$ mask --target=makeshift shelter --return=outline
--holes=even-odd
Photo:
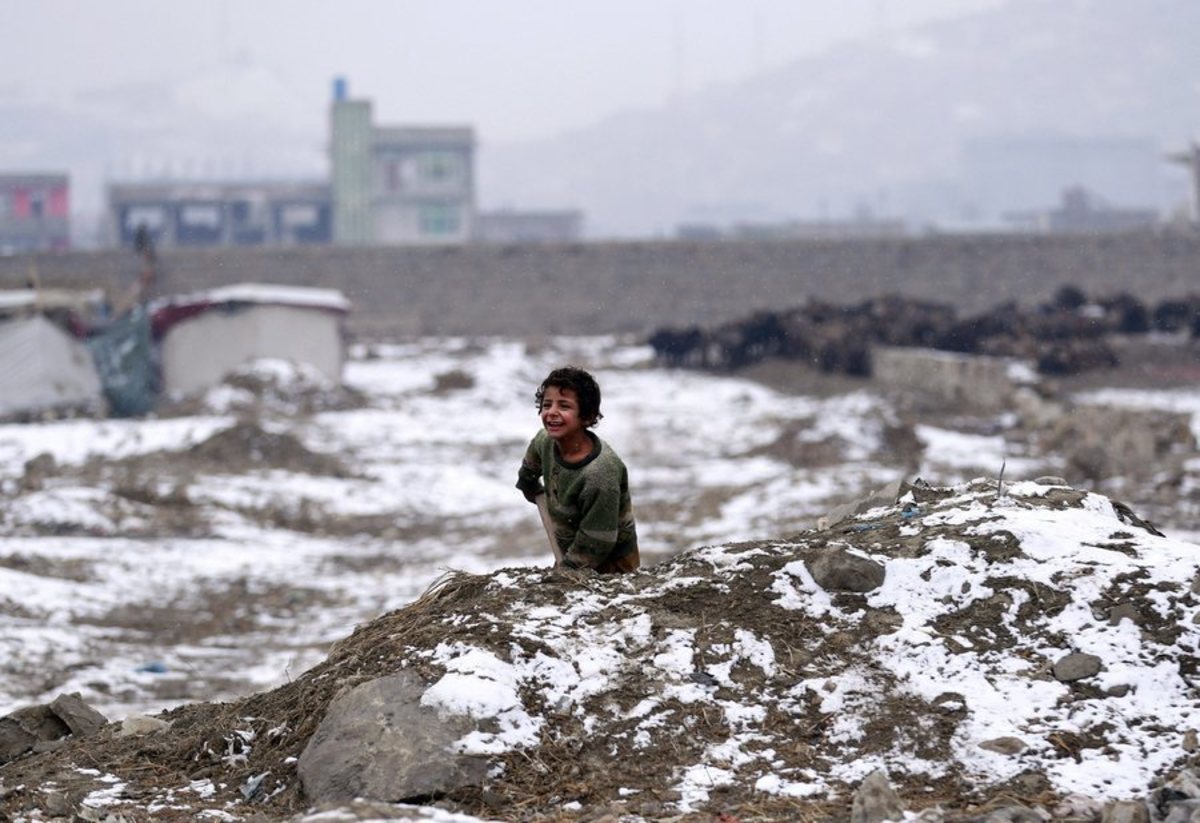
[[[312,366],[333,383],[339,383],[345,356],[342,325],[351,303],[337,290],[247,283],[191,295],[170,298],[156,306],[152,319],[153,335],[160,340],[161,387],[168,393],[186,393],[209,387],[250,361],[266,358],[282,359]]]
[[[104,405],[101,382],[88,349],[76,334],[81,328],[78,318],[84,307],[102,299],[101,292],[42,292],[30,289],[0,292],[0,416],[8,417],[56,409],[101,409]]]

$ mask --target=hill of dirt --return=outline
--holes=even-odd
[[[905,809],[952,820],[978,818],[997,808],[1047,818],[1098,819],[1106,803],[1131,800],[1160,819],[1173,803],[1191,803],[1200,699],[1200,548],[1163,537],[1126,507],[1097,494],[1045,478],[1001,488],[992,480],[940,488],[907,483],[851,517],[779,540],[699,548],[632,575],[614,578],[557,570],[511,569],[484,576],[450,573],[415,603],[362,626],[333,648],[325,661],[278,689],[226,704],[193,703],[160,715],[161,729],[122,736],[119,723],[0,766],[0,820],[363,820],[361,811],[312,813],[314,775],[297,770],[334,706],[361,687],[402,673],[423,691],[419,703],[463,733],[447,753],[446,773],[460,760],[477,764],[479,778],[413,796],[383,797],[496,820],[801,820],[863,818],[856,793],[867,776],[882,771]],[[431,818],[444,812],[374,804],[371,819]]]

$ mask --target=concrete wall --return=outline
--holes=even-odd
[[[214,249],[178,250],[161,255],[168,289],[181,292],[249,281],[338,288],[356,303],[348,327],[359,335],[455,334],[644,333],[663,325],[709,324],[739,318],[756,309],[791,307],[814,297],[843,304],[887,293],[952,303],[964,311],[981,311],[1007,299],[1027,303],[1048,299],[1060,285],[1073,284],[1096,296],[1127,289],[1148,302],[1200,291],[1200,234],[1142,234],[1097,236],[960,236],[907,239],[776,241],[669,241],[505,246],[489,245],[383,248]],[[128,250],[0,258],[0,288],[23,287],[33,262],[45,286],[109,286],[135,277],[140,263]]]
[[[990,411],[1011,407],[1014,394],[1020,384],[1013,376],[1012,361],[1000,358],[964,355],[927,349],[878,347],[872,350],[872,376],[884,386],[904,391],[918,391],[927,398],[944,403],[953,409],[970,408]],[[1025,368],[1032,375],[1032,366]]]

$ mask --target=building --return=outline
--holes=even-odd
[[[347,99],[345,82],[339,79],[334,86],[334,98],[331,108],[331,182],[333,205],[333,242],[342,245],[382,245],[463,243],[472,237],[475,212],[474,130],[465,126],[377,126],[373,124],[371,103],[367,101]]]
[[[1073,137],[1044,135],[1021,137],[988,136],[965,141],[962,148],[962,189],[965,209],[985,221],[996,221],[1011,213],[1035,211],[1057,201],[1062,191],[1071,186],[1083,187],[1114,203],[1127,204],[1130,208],[1155,209],[1161,200],[1161,154],[1152,139],[1129,137]]]
[[[262,246],[281,247],[311,244],[328,244],[332,238],[332,206],[329,185],[317,182],[216,183],[192,181],[111,184],[108,188],[108,207],[111,238],[119,246],[132,247],[140,229],[157,248],[212,246]]]
[[[69,182],[66,174],[52,173],[0,174],[0,253],[63,251],[69,247]]]
[[[1061,203],[1058,208],[1048,210],[1017,213],[1005,216],[1009,223],[1023,230],[1045,233],[1103,233],[1152,229],[1158,222],[1158,214],[1152,209],[1115,208],[1094,193],[1080,186],[1070,186],[1062,192]]]
[[[583,212],[579,210],[547,210],[527,211],[504,209],[490,212],[479,212],[476,217],[473,237],[477,242],[492,243],[548,243],[581,241],[583,234]]]

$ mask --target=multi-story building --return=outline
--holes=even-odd
[[[374,126],[370,101],[346,99],[344,82],[338,80],[331,109],[330,172],[329,182],[227,182],[177,181],[111,184],[108,188],[108,213],[111,239],[116,245],[133,246],[139,233],[157,247],[204,246],[287,246],[304,244],[383,245],[461,243],[471,239],[475,218],[474,131],[469,127]]]
[[[336,81],[331,113],[331,157],[334,242],[342,245],[462,243],[471,238],[475,212],[474,129],[464,126],[374,126],[369,101],[347,99],[345,82]]]
[[[59,251],[69,248],[69,183],[66,173],[13,173],[0,175],[0,253]]]
[[[108,188],[108,203],[111,237],[118,246],[133,246],[139,231],[158,248],[190,246],[287,246],[330,243],[332,238],[332,207],[329,185],[317,182],[216,183],[189,181],[111,184]]]

